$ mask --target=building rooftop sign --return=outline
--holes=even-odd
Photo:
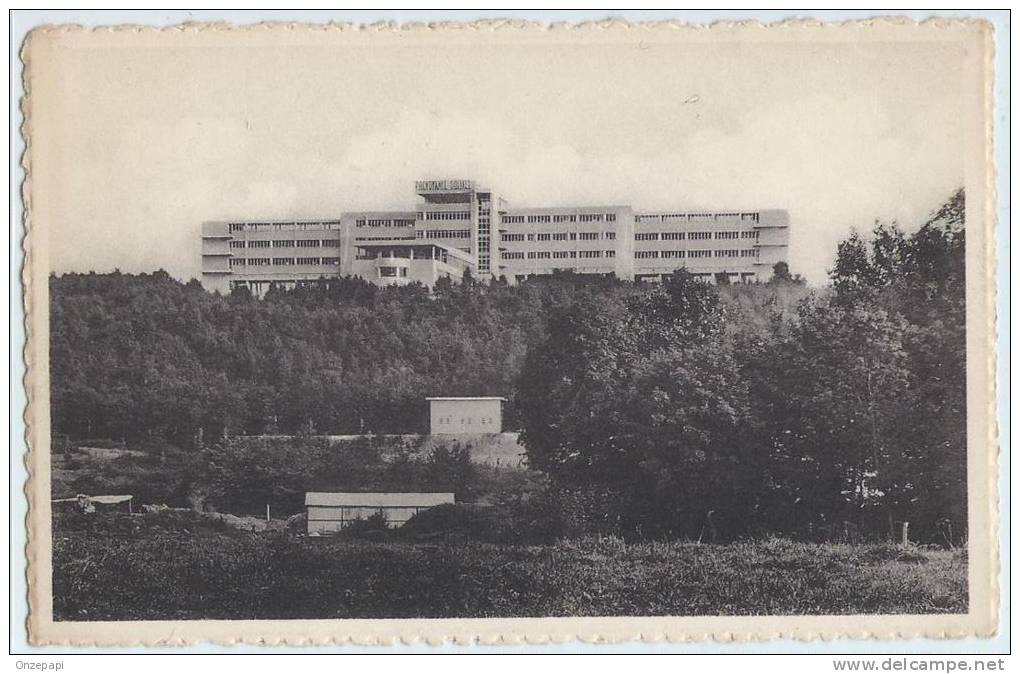
[[[454,179],[446,180],[420,180],[416,181],[415,186],[417,192],[469,191],[474,189],[474,180]]]

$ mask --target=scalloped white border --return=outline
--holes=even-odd
[[[29,640],[32,645],[111,646],[172,646],[198,644],[326,645],[461,644],[510,645],[527,644],[657,642],[803,640],[991,637],[997,629],[998,590],[997,507],[997,429],[995,423],[995,176],[992,146],[993,39],[991,25],[985,20],[932,18],[922,21],[890,16],[830,22],[802,18],[771,23],[756,21],[720,21],[705,25],[676,21],[630,22],[623,20],[545,23],[514,19],[487,19],[473,22],[333,23],[266,22],[248,25],[191,22],[165,27],[130,25],[85,27],[80,25],[42,26],[31,30],[20,52],[24,66],[21,133],[26,147],[21,163],[26,175],[21,191],[25,216],[23,298],[26,315],[25,379],[28,406],[25,412],[29,511],[26,521],[28,536]],[[92,622],[53,622],[50,597],[49,416],[48,353],[48,312],[34,309],[48,306],[48,242],[33,207],[32,176],[33,153],[32,72],[46,66],[40,55],[30,59],[30,52],[45,39],[130,33],[160,37],[194,32],[254,35],[285,32],[321,39],[382,39],[394,35],[469,40],[481,36],[537,41],[552,33],[588,41],[633,37],[633,30],[674,39],[712,40],[720,37],[793,41],[837,37],[869,40],[891,31],[896,39],[919,39],[907,31],[927,30],[926,38],[949,38],[929,31],[956,31],[973,40],[982,58],[976,74],[984,77],[974,93],[984,139],[968,166],[968,458],[970,519],[970,612],[965,615],[888,616],[791,616],[356,620]]]

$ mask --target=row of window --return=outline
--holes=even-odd
[[[337,220],[329,221],[293,222],[267,223],[229,223],[228,228],[230,232],[251,231],[300,231],[330,229],[339,229],[341,226],[341,221]]]
[[[477,260],[478,271],[482,274],[488,274],[491,270],[491,210],[487,207],[483,207],[480,203],[477,231],[478,235]],[[490,202],[486,201],[484,205],[488,206]]]
[[[664,251],[639,251],[635,252],[635,259],[657,259],[661,258],[666,259],[682,259],[686,257],[687,251],[681,250],[668,250]],[[695,253],[699,251],[691,251]],[[693,254],[691,257],[695,257]]]
[[[615,258],[616,253],[612,250],[583,250],[579,251],[530,251],[526,253],[522,251],[504,251],[501,257],[505,260],[520,260],[527,259],[531,260],[540,259],[574,259]]]
[[[742,221],[751,222],[759,222],[760,214],[756,212],[745,212],[743,213],[674,213],[642,214],[635,216],[636,222],[669,222],[710,219],[714,220],[723,219],[738,218]]]
[[[636,251],[634,255],[635,259],[671,259],[724,258],[758,258],[758,250],[730,250],[694,250]],[[616,253],[612,250],[582,250],[577,251],[505,251],[501,254],[504,260],[543,259],[572,259],[615,258]],[[326,265],[340,265],[340,257],[305,257],[291,258],[275,257],[273,258],[231,258],[230,267],[257,266]],[[375,259],[374,255],[360,256],[357,259]]]
[[[341,220],[322,221],[261,223],[257,222],[244,222],[228,223],[229,232],[250,231],[295,231],[323,229],[340,229]],[[505,215],[501,218],[504,224],[522,223],[573,222],[615,222],[617,213],[586,213],[582,214],[555,214]],[[734,213],[675,213],[643,214],[635,216],[636,222],[672,222],[693,220],[738,218],[742,221],[758,223],[760,219],[759,213]],[[356,227],[408,227],[414,225],[414,220],[407,218],[356,218],[355,223]],[[470,211],[445,212],[441,211],[426,211],[417,213],[419,220],[470,220]]]
[[[419,238],[454,239],[471,238],[471,231],[467,229],[459,229],[457,230],[419,230],[418,235]]]
[[[341,242],[340,239],[327,239],[323,240],[315,239],[303,239],[297,240],[290,239],[286,240],[267,240],[231,241],[231,248],[238,249],[247,248],[251,249],[270,248],[297,248],[340,247]]]
[[[722,258],[731,258],[735,257],[748,258],[758,258],[758,251],[754,249],[749,250],[729,249],[727,250],[696,250],[636,251],[634,254],[635,259],[642,259],[695,258],[707,258],[711,257]]]
[[[518,215],[503,215],[501,221],[505,224],[521,224],[526,222],[530,224],[545,223],[584,222],[616,222],[616,213],[594,213],[592,214],[546,214]]]
[[[646,232],[636,233],[634,237],[636,241],[675,240],[684,240],[689,237],[693,240],[707,240],[711,239],[720,240],[750,239],[757,240],[759,235],[759,231],[721,231],[717,232]]]
[[[357,228],[372,227],[410,227],[414,226],[414,220],[405,218],[377,219],[370,219],[360,218],[355,220],[355,224]]]
[[[710,240],[759,239],[759,231],[720,231],[718,232],[644,232],[635,233],[634,237],[636,241],[673,240]],[[340,239],[297,239],[275,240],[231,241],[231,248],[257,248],[324,247],[340,247]],[[507,233],[502,236],[503,241],[546,240],[594,240],[601,238],[611,240],[616,238],[616,232],[591,232],[571,233],[563,232],[526,234],[518,233]],[[427,230],[418,232],[418,238],[470,238],[470,230]],[[384,222],[413,226],[413,220],[368,220],[367,223]],[[368,226],[390,226],[369,224]],[[441,215],[451,215],[449,212]],[[358,223],[358,227],[365,226]]]
[[[270,264],[278,266],[305,265],[340,265],[340,257],[300,257],[298,258],[232,258],[230,261],[230,267],[257,266],[269,266]]]
[[[469,211],[426,211],[418,213],[418,219],[429,221],[456,221],[471,220],[471,215]]]
[[[501,235],[501,240],[505,242],[544,241],[554,241],[599,240],[600,238],[606,240],[615,240],[616,236],[616,232],[582,232],[578,233],[572,232],[548,232],[544,233],[509,233]]]
[[[437,425],[449,425],[453,424],[453,417],[437,417]],[[493,425],[495,420],[491,417],[480,417],[479,420],[480,425]],[[473,425],[474,421],[473,417],[461,417],[459,421],[461,426],[468,425]]]

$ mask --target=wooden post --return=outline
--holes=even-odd
[[[902,531],[902,544],[906,546],[909,542],[908,532],[909,526],[909,522],[904,521]]]

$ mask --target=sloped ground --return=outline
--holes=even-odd
[[[684,615],[960,613],[967,611],[966,552],[880,544],[859,546],[797,543],[779,539],[708,546],[682,542],[629,544],[614,538],[567,541],[545,546],[503,546],[468,542],[416,543],[301,538],[284,532],[245,532],[196,514],[112,517],[110,523],[58,521],[54,537],[54,612],[57,620],[222,619]]]

